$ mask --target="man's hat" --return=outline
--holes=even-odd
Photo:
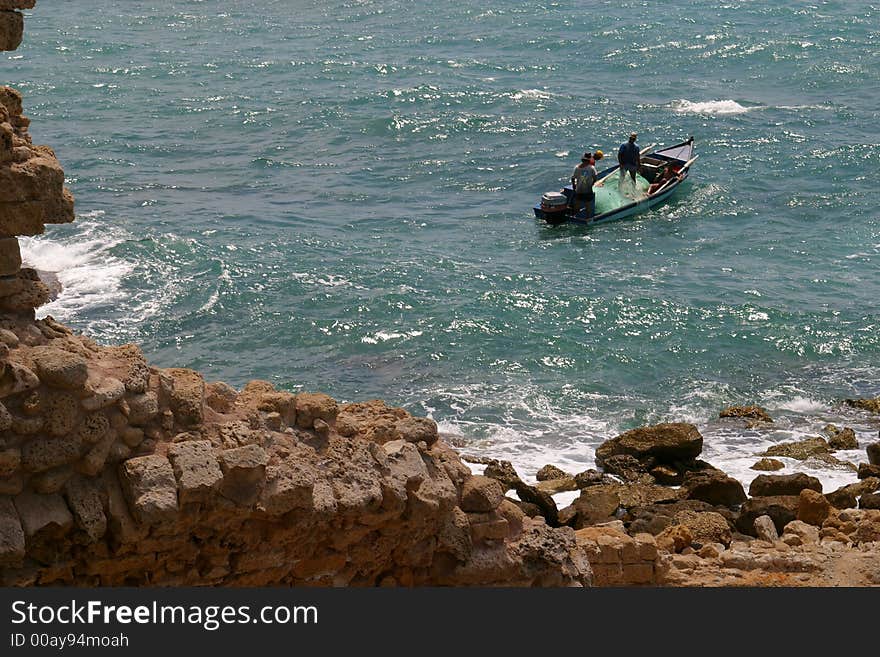
[[[629,136],[630,139],[634,139],[637,138],[637,133],[635,132],[631,132]]]
[[[582,162],[588,161],[592,158],[592,154],[589,152],[585,152],[582,158],[581,159]]]

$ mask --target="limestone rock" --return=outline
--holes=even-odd
[[[783,536],[783,540],[788,543],[798,545],[811,544],[815,544],[819,542],[819,530],[817,527],[799,520],[796,520],[789,523],[784,527]],[[796,536],[799,541],[790,542],[786,539],[790,536]]]
[[[29,485],[33,491],[42,494],[52,494],[60,492],[66,483],[73,474],[73,469],[69,466],[60,466],[35,474],[30,478]]]
[[[579,529],[607,521],[613,517],[620,505],[620,498],[618,492],[610,487],[602,486],[594,486],[582,490],[579,497],[572,504],[577,514],[574,527]]]
[[[48,397],[45,406],[45,419],[44,426],[46,431],[52,436],[61,437],[72,432],[79,422],[81,416],[79,400],[68,393],[55,393]]]
[[[822,484],[817,478],[809,476],[803,473],[795,473],[788,475],[760,475],[753,480],[749,489],[749,495],[753,497],[783,495],[799,495],[802,490],[809,489],[822,493]]]
[[[761,497],[748,499],[742,506],[740,514],[735,523],[738,530],[745,535],[756,536],[754,522],[758,517],[766,515],[770,517],[776,528],[777,533],[782,532],[786,524],[796,519],[799,499],[797,496],[775,496],[771,497]]]
[[[764,456],[779,456],[791,458],[799,460],[804,460],[812,456],[819,456],[830,453],[831,450],[826,440],[820,437],[814,437],[805,439],[800,441],[781,443],[772,446],[765,451]]]
[[[569,475],[554,465],[549,464],[542,467],[536,474],[536,478],[539,482],[543,481],[566,478]]]
[[[723,409],[719,414],[719,418],[743,418],[755,420],[762,422],[772,423],[773,419],[763,407],[752,405],[750,406],[733,406]]]
[[[182,427],[193,427],[202,423],[204,418],[205,383],[201,374],[192,370],[183,368],[168,368],[160,372],[171,379],[172,383],[170,391],[168,391],[170,406],[176,420]]]
[[[880,477],[880,465],[875,465],[863,463],[860,463],[857,472],[857,476],[859,479],[863,479],[875,477]]]
[[[335,421],[339,411],[337,402],[329,396],[323,393],[305,393],[299,393],[296,397],[296,423],[300,428],[311,429],[315,419],[321,419],[332,425]]]
[[[100,488],[95,480],[82,477],[76,477],[67,482],[64,494],[73,515],[77,527],[86,533],[91,541],[97,541],[103,537],[107,530],[107,521],[104,511],[103,497]]]
[[[304,464],[295,459],[290,458],[277,464],[270,464],[266,469],[266,483],[260,497],[260,504],[268,515],[282,515],[296,508],[304,509],[311,508],[313,504],[313,494],[316,478],[316,473]]]
[[[216,412],[226,414],[231,412],[235,405],[238,393],[233,387],[224,382],[214,382],[206,384],[205,393],[205,403]]]
[[[21,466],[21,450],[18,448],[8,448],[0,451],[0,478],[9,476],[16,472]]]
[[[210,441],[185,441],[169,446],[168,457],[172,465],[178,485],[178,496],[180,504],[187,504],[193,502],[200,502],[208,500],[219,486],[223,477],[221,470],[212,448]]]
[[[730,526],[725,518],[716,512],[699,512],[684,510],[675,514],[673,518],[673,524],[686,526],[691,532],[693,540],[702,544],[719,543],[726,547],[730,545],[732,537]]]
[[[424,442],[429,446],[434,444],[438,440],[439,436],[436,422],[430,418],[418,417],[410,417],[399,420],[395,424],[395,429],[402,439],[412,443]]]
[[[774,471],[784,469],[785,466],[783,462],[779,461],[778,459],[768,458],[761,458],[761,459],[751,466],[751,469],[761,471]]]
[[[21,13],[14,11],[4,11],[0,10],[0,51],[11,51],[17,49],[22,40],[24,24],[23,17]]]
[[[25,555],[25,537],[18,514],[11,499],[7,497],[0,497],[0,567],[15,564],[23,559]]]
[[[135,426],[144,426],[148,424],[156,418],[159,412],[159,407],[157,395],[152,391],[132,395],[126,400],[128,409],[128,419],[130,423]]]
[[[803,489],[800,493],[799,498],[797,515],[797,519],[812,525],[821,526],[824,521],[829,515],[831,511],[831,505],[824,495],[811,489]]]
[[[880,413],[880,398],[869,398],[863,399],[844,399],[844,403],[852,407],[868,411],[874,413]]]
[[[483,476],[474,476],[465,481],[461,494],[461,508],[466,512],[487,512],[494,511],[502,502],[504,494],[500,485],[496,480]]]
[[[859,500],[859,509],[869,509],[880,510],[880,493],[863,493]]]
[[[682,497],[686,499],[699,500],[714,505],[732,507],[741,504],[747,499],[741,483],[717,469],[686,473],[682,488]]]
[[[658,463],[670,464],[696,458],[702,450],[703,438],[694,425],[683,423],[668,423],[634,429],[605,442],[596,449],[596,464],[603,466],[605,459],[616,454],[629,454],[640,460],[652,457]]]
[[[54,536],[61,536],[73,526],[73,518],[62,497],[58,494],[50,495],[41,495],[29,492],[23,492],[14,498],[14,503],[26,536],[29,540],[39,534],[48,533]]]
[[[871,465],[880,466],[880,442],[875,442],[867,445],[866,450],[869,464]]]
[[[855,508],[857,505],[857,497],[869,493],[876,491],[880,486],[880,478],[874,477],[868,477],[855,483],[844,486],[826,495],[828,502],[837,509],[842,509]]]
[[[249,506],[254,504],[258,498],[265,482],[266,467],[268,463],[268,455],[262,447],[253,444],[237,448],[226,450],[221,453],[219,459],[221,470],[224,475],[220,490],[220,494],[238,504],[244,506]]]
[[[172,465],[166,457],[159,455],[151,455],[129,459],[120,465],[120,484],[134,516],[142,523],[149,525],[161,524],[173,519],[178,510],[177,487]]]
[[[21,450],[21,465],[24,470],[30,472],[39,472],[63,465],[72,463],[78,459],[80,454],[81,444],[78,437],[72,435],[62,438],[53,438],[43,437],[31,439],[23,444]]]
[[[9,362],[10,363],[0,364],[0,398],[1,398],[35,389],[41,384],[36,374],[26,367],[17,363]]]
[[[832,424],[828,424],[823,431],[829,437],[828,440],[829,447],[833,450],[849,450],[858,448],[858,443],[854,430],[848,427],[841,429]]]
[[[772,519],[767,515],[761,515],[754,520],[754,527],[755,535],[758,539],[772,543],[779,539],[779,535]]]
[[[656,545],[660,549],[670,553],[678,553],[690,546],[693,540],[693,536],[691,531],[686,525],[672,525],[659,534],[656,538]]]
[[[562,492],[579,490],[578,489],[577,483],[574,477],[568,476],[557,479],[551,479],[537,482],[536,488],[551,495]]]
[[[36,371],[39,379],[48,385],[58,388],[69,390],[82,390],[88,377],[87,361],[82,355],[51,346],[39,346],[32,349],[32,357],[36,366]]]
[[[6,238],[0,238],[0,277],[16,275],[21,267],[22,263],[20,247],[18,240],[14,237],[8,237]],[[2,15],[0,15],[0,22],[2,22]],[[0,26],[0,32],[2,32],[2,26]],[[2,36],[0,36],[0,41],[2,41]]]
[[[656,480],[648,473],[646,468],[633,456],[629,454],[616,454],[604,458],[602,464],[603,469],[606,473],[618,476],[625,482],[642,483],[651,484]]]
[[[89,380],[86,384],[86,388],[90,395],[82,399],[81,403],[83,408],[88,411],[94,411],[109,407],[124,397],[126,390],[124,384],[116,378],[107,376],[97,380]]]
[[[76,439],[87,445],[92,445],[97,443],[104,439],[110,430],[110,422],[106,415],[99,413],[95,413],[85,417],[77,429],[76,434]]]

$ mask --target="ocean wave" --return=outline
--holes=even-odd
[[[742,105],[734,100],[717,100],[700,102],[696,102],[684,99],[680,99],[673,102],[671,105],[674,111],[678,113],[718,115],[732,115],[746,113],[756,108],[748,107]]]
[[[91,308],[114,305],[123,300],[127,294],[123,288],[123,281],[134,269],[134,264],[113,255],[110,250],[128,238],[126,234],[94,220],[103,213],[92,212],[79,215],[78,231],[61,241],[45,235],[20,238],[23,261],[34,268],[56,274],[62,285],[62,290],[58,297],[50,303],[38,309],[39,316],[51,315],[62,321],[69,321]]]

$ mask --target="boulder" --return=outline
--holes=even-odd
[[[723,409],[719,414],[719,418],[742,418],[756,420],[762,422],[772,423],[773,419],[763,407],[752,405],[750,406],[733,406]]]
[[[8,276],[15,275],[21,267],[22,262],[20,246],[17,238],[13,237],[0,238],[0,276]],[[3,15],[0,13],[0,34],[3,31],[2,22]],[[0,43],[2,43],[2,36],[0,36]]]
[[[809,489],[822,493],[822,484],[817,478],[809,476],[803,473],[795,473],[788,475],[760,475],[753,480],[749,489],[749,495],[753,497],[761,497],[783,495],[799,495],[802,490]]]
[[[701,544],[718,543],[728,548],[732,539],[732,533],[728,521],[717,512],[700,512],[684,510],[673,515],[672,524],[686,526],[691,532],[694,541]]]
[[[230,413],[234,408],[238,394],[235,388],[224,382],[214,382],[206,384],[205,395],[205,404],[217,412],[224,414]],[[295,395],[294,397],[294,415],[295,413]]]
[[[156,454],[129,459],[120,465],[120,483],[133,515],[139,522],[149,525],[160,524],[174,519],[178,511],[177,486],[172,465],[166,457]]]
[[[880,413],[880,397],[876,398],[844,399],[844,403],[852,407],[868,411],[872,413]]]
[[[0,497],[0,568],[20,562],[25,557],[25,538],[18,513],[12,500],[7,497]]]
[[[798,441],[781,443],[772,446],[765,451],[763,456],[778,456],[791,458],[799,460],[805,460],[810,457],[819,456],[830,453],[831,449],[826,440],[820,437],[814,437]]]
[[[845,486],[825,495],[831,505],[838,509],[856,508],[857,504],[857,498],[862,495],[876,491],[880,485],[880,478],[874,477],[869,477]]]
[[[436,422],[433,419],[421,417],[409,417],[396,421],[395,428],[399,436],[405,441],[414,443],[423,442],[429,446],[434,444],[439,439],[439,435]]]
[[[863,463],[858,465],[857,476],[860,479],[873,478],[880,477],[880,465],[874,465]]]
[[[603,468],[605,460],[614,455],[625,454],[633,456],[639,460],[654,459],[655,464],[668,464],[673,465],[677,462],[690,460],[696,458],[702,450],[703,439],[695,425],[684,423],[666,423],[634,429],[605,442],[596,449],[596,464]]]
[[[86,384],[86,388],[90,395],[82,399],[81,403],[83,408],[88,411],[96,411],[110,406],[122,399],[126,391],[124,384],[119,380],[110,376],[106,376],[95,380],[89,379]]]
[[[515,489],[518,484],[525,485],[509,461],[490,460],[484,469],[483,475],[498,480],[505,492],[511,489]]]
[[[772,543],[780,538],[773,520],[767,515],[761,515],[755,519],[753,524],[754,526],[755,535],[758,539]]]
[[[579,497],[571,504],[577,513],[574,522],[577,529],[605,522],[613,518],[620,504],[620,497],[612,487],[604,486],[594,486],[582,490]]]
[[[602,465],[605,472],[620,477],[623,481],[627,482],[651,484],[656,480],[649,474],[644,466],[634,456],[627,454],[617,454],[604,458]]]
[[[799,520],[795,520],[785,525],[782,538],[785,543],[792,546],[805,545],[810,545],[818,543],[820,538],[818,527],[812,525]]]
[[[323,393],[311,393],[303,392],[296,395],[296,425],[304,429],[312,429],[315,419],[321,419],[331,425],[335,422],[339,409],[336,400]]]
[[[859,502],[859,509],[869,509],[880,510],[880,494],[876,493],[866,493],[861,495]]]
[[[537,483],[536,488],[551,495],[562,492],[573,491],[579,490],[578,489],[577,483],[573,476],[567,476],[560,478],[541,481]]]
[[[536,477],[537,481],[546,481],[556,479],[562,479],[569,476],[569,475],[556,466],[548,464],[544,466],[537,472]]]
[[[871,465],[880,466],[880,442],[875,442],[867,445],[866,450],[869,464]]]
[[[582,489],[590,486],[616,483],[616,480],[609,476],[594,469],[587,469],[589,470],[576,474],[574,478],[578,489]]]
[[[682,484],[684,480],[684,472],[667,465],[659,465],[650,469],[649,474],[659,484],[667,486],[678,486]]]
[[[478,475],[465,480],[461,493],[461,507],[465,512],[486,513],[493,511],[499,506],[504,498],[504,492],[500,484],[494,479]]]
[[[840,429],[832,424],[828,424],[823,430],[828,437],[828,445],[833,450],[849,450],[858,448],[857,438],[853,429],[849,428]]]
[[[559,513],[556,504],[551,495],[532,486],[523,482],[517,478],[513,485],[513,489],[522,502],[536,506],[540,509],[541,515],[551,527],[559,526]],[[499,481],[503,490],[504,484]]]
[[[157,417],[159,412],[159,407],[157,395],[153,391],[141,393],[136,393],[127,398],[126,402],[128,409],[128,420],[131,425],[141,427],[147,425]]]
[[[824,521],[829,515],[831,511],[831,505],[825,496],[815,490],[809,489],[802,489],[799,496],[797,519],[812,525],[821,526]]]
[[[24,23],[23,16],[20,12],[14,11],[0,11],[0,51],[9,51],[16,50],[21,43],[23,36]]]
[[[736,527],[742,534],[756,536],[754,522],[760,516],[767,515],[773,520],[777,533],[782,532],[786,524],[797,518],[798,504],[799,500],[798,496],[774,496],[772,497],[764,497],[752,498],[745,501],[735,522]]]
[[[294,456],[278,463],[268,465],[266,469],[266,482],[260,496],[260,505],[269,515],[279,516],[295,509],[308,509],[313,508],[313,493],[318,474],[308,464],[301,461]]]
[[[686,525],[671,525],[656,536],[656,544],[659,549],[671,553],[678,553],[690,546],[693,541],[693,536],[690,530]]]
[[[31,355],[36,367],[36,373],[40,380],[50,386],[63,389],[76,391],[84,389],[88,376],[87,361],[84,356],[52,346],[38,346],[33,348]]]
[[[200,425],[204,419],[205,381],[201,374],[193,370],[182,368],[170,368],[161,370],[160,377],[164,380],[171,379],[170,389],[165,387],[171,409],[177,422],[184,427],[194,427]]]
[[[682,499],[689,499],[700,500],[715,506],[723,506],[732,507],[743,503],[746,499],[746,495],[740,482],[718,470],[705,470],[696,472],[689,472],[685,476],[681,491]]]
[[[768,458],[762,458],[751,466],[751,469],[759,471],[775,471],[783,469],[785,467],[784,463],[776,459]]]
[[[221,495],[242,506],[250,506],[256,502],[264,485],[266,468],[269,460],[268,455],[262,447],[254,444],[227,450],[221,452],[219,460],[221,469],[224,475],[220,490]]]
[[[0,450],[0,478],[9,476],[16,472],[21,466],[21,450],[18,448],[10,448],[6,449]]]
[[[180,504],[209,501],[219,486],[224,477],[213,451],[210,441],[186,441],[173,444],[168,448],[168,457],[171,463],[178,486],[178,496]]]
[[[20,364],[13,362],[8,362],[0,365],[0,398],[4,398],[9,396],[36,389],[40,385],[40,381],[36,374],[28,368]]]

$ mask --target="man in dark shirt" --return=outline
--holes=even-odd
[[[628,171],[635,186],[636,180],[636,175],[640,165],[640,155],[639,148],[636,142],[637,137],[637,133],[633,132],[629,135],[629,140],[620,146],[618,154],[618,161],[620,165],[620,181],[623,182]]]

